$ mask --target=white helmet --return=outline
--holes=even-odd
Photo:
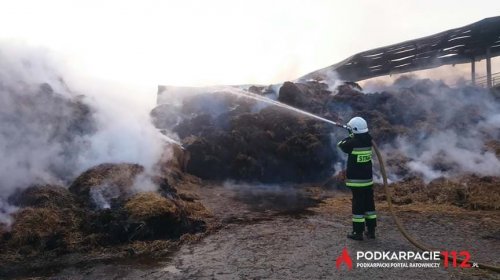
[[[357,134],[369,132],[368,131],[367,123],[363,118],[359,117],[354,117],[349,121],[347,125],[351,128],[353,133]]]

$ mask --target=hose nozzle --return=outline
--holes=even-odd
[[[350,134],[352,132],[352,128],[348,125],[342,124],[338,124],[337,126],[345,129],[349,131]]]

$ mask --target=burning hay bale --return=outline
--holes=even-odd
[[[144,169],[142,166],[134,164],[102,164],[90,169],[77,178],[71,186],[70,191],[79,197],[90,210],[85,217],[88,222],[85,226],[84,231],[88,232],[101,244],[129,242],[131,240],[149,240],[169,238],[177,238],[188,232],[195,232],[204,230],[204,221],[190,215],[191,211],[187,211],[195,201],[184,201],[178,195],[174,185],[183,182],[184,178],[178,168],[168,171],[162,163],[163,176],[148,176],[142,173]],[[152,184],[154,188],[144,188],[143,184]],[[139,192],[145,189],[150,189],[146,192]]]
[[[131,219],[142,221],[157,217],[164,217],[169,220],[179,220],[179,213],[178,208],[174,201],[171,199],[166,198],[157,193],[149,192],[144,193],[140,193],[135,195],[128,200],[125,205],[125,208],[129,215]]]
[[[500,210],[500,177],[488,176],[479,177],[481,176],[470,175],[459,179],[466,187],[463,194],[465,202],[464,206],[469,209],[476,210],[482,209],[483,210]]]
[[[384,157],[385,163],[389,174],[397,176],[398,178],[411,177],[412,173],[409,168],[408,164],[411,160],[403,154],[399,152],[390,152],[392,153],[387,153]]]
[[[327,125],[317,121],[308,120],[265,103],[226,92],[215,92],[210,94],[201,94],[184,98],[180,109],[174,109],[182,112],[182,119],[172,130],[181,138],[187,157],[182,162],[188,172],[205,179],[223,179],[230,178],[239,180],[271,182],[284,181],[304,181],[317,179],[325,176],[332,171],[331,164],[336,152],[331,149],[330,131]],[[161,124],[162,110],[169,110],[172,106],[161,105],[153,110],[151,116],[160,129],[169,124]],[[258,94],[270,95],[271,88],[267,87]],[[296,156],[285,154],[287,150],[301,152]],[[315,94],[314,89],[303,90],[307,94]],[[327,85],[317,83],[318,89]],[[297,92],[303,92],[297,86]],[[296,87],[292,82],[289,87]],[[301,160],[310,164],[304,164]],[[306,147],[305,151],[300,149]]]
[[[196,215],[199,211],[207,211],[198,201],[194,202],[184,201],[178,198],[167,197],[159,193],[151,192],[133,194],[125,203],[123,208],[115,209],[105,209],[91,214],[90,231],[97,236],[100,242],[113,243],[128,242],[132,240],[150,240],[178,238],[186,233],[193,233],[205,230],[204,216]],[[196,205],[200,209],[195,209]]]
[[[69,191],[75,195],[78,199],[82,201],[87,205],[92,205],[98,208],[109,208],[116,204],[121,204],[127,196],[131,193],[131,189],[135,182],[137,176],[145,170],[143,166],[136,164],[101,164],[86,171],[76,178],[69,188]]]
[[[74,212],[51,208],[34,208],[28,207],[22,209],[14,215],[14,222],[10,234],[10,238],[8,242],[10,246],[18,248],[26,253],[53,249],[66,250],[75,245],[80,237],[78,232],[81,220]]]
[[[182,203],[184,212],[191,220],[196,221],[203,221],[214,216],[212,214],[200,201],[196,200],[183,200]]]
[[[279,94],[279,98],[278,100],[282,102],[290,105],[295,107],[302,108],[306,104],[307,100],[302,91],[301,91],[297,85],[291,82],[285,82],[281,88],[280,89]]]
[[[438,178],[427,184],[419,177],[412,177],[396,183],[390,184],[392,195],[393,203],[397,205],[403,205],[417,202],[435,204],[447,204],[473,210],[500,210],[500,204],[500,177],[492,177],[490,176],[480,177],[473,175],[469,175],[454,179]],[[387,199],[384,193],[379,192],[377,196],[378,201]]]
[[[128,200],[125,205],[125,209],[129,217],[130,223],[139,225],[130,233],[130,238],[139,239],[157,239],[163,237],[181,236],[182,230],[182,222],[187,220],[185,216],[179,208],[174,200],[164,197],[157,193],[148,192],[146,193],[140,193],[135,195]]]
[[[38,254],[47,251],[52,251],[58,253],[62,253],[78,249],[83,235],[81,231],[81,226],[84,221],[84,211],[76,201],[75,197],[65,187],[54,185],[35,185],[21,191],[18,191],[8,198],[9,203],[21,208],[12,215],[13,224],[8,228],[3,228],[4,233],[0,233],[0,246],[5,252],[4,257],[15,258],[22,256]]]
[[[230,178],[249,181],[256,180],[265,182],[284,181],[304,181],[324,176],[331,171],[330,163],[336,155],[331,148],[331,143],[327,125],[314,121],[307,121],[292,115],[286,114],[275,108],[270,107],[262,109],[259,113],[253,114],[246,113],[229,117],[227,126],[221,126],[215,123],[204,124],[205,128],[193,126],[190,134],[183,139],[184,145],[191,156],[186,166],[187,171],[204,179],[219,179]]]
[[[102,164],[86,171],[76,179],[68,190],[61,186],[41,185],[32,186],[11,196],[8,200],[13,204],[22,208],[14,215],[10,232],[2,226],[0,234],[0,247],[24,256],[51,250],[62,252],[121,244],[136,240],[176,239],[187,233],[193,233],[206,230],[204,219],[209,216],[203,214],[208,212],[195,195],[177,195],[177,190],[169,181],[187,186],[196,183],[188,177],[181,176],[175,179],[162,176],[147,177],[142,173],[144,168],[136,164]],[[141,184],[156,184],[157,192],[139,192]],[[95,189],[101,192],[102,198],[108,207],[99,206],[100,201],[95,198]]]
[[[78,205],[73,195],[68,190],[68,189],[62,186],[52,185],[36,185],[28,188],[22,191],[19,191],[13,195],[9,197],[9,202],[14,205],[21,207],[28,207],[51,208],[74,208]]]
[[[167,169],[165,171],[167,172],[173,169],[180,171],[185,171],[190,158],[190,153],[184,149],[184,148],[179,145],[173,144],[171,147],[173,155],[173,157],[167,160],[166,164],[163,166]]]
[[[168,104],[163,104],[151,110],[151,115],[153,123],[155,126],[161,129],[172,129],[181,119],[180,113],[175,106]]]
[[[491,140],[486,143],[486,147],[490,150],[494,152],[499,159],[500,157],[500,141],[496,140]]]

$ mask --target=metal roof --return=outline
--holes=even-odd
[[[488,47],[490,51],[490,57],[500,56],[500,16],[483,19],[475,23],[446,31],[429,36],[362,52],[354,55],[338,63],[305,75],[300,79],[312,79],[319,80],[324,79],[329,72],[334,71],[338,74],[340,79],[352,81],[358,81],[379,76],[432,68],[444,65],[465,63],[486,58]]]

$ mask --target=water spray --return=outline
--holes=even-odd
[[[243,96],[254,100],[259,101],[282,108],[293,111],[300,114],[322,121],[333,125],[339,127],[346,129],[350,132],[350,127],[346,125],[324,118],[311,113],[277,101],[271,99],[266,97],[237,88],[233,87],[216,87],[215,89],[225,92],[227,92],[241,96]]]

